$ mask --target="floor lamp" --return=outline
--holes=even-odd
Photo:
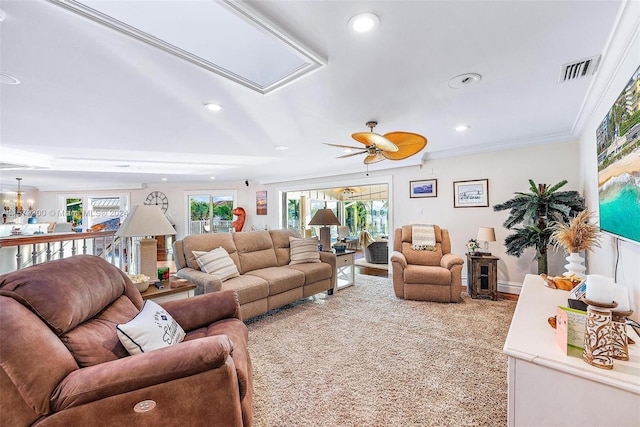
[[[339,221],[331,209],[324,208],[317,211],[309,223],[309,225],[321,225],[320,232],[320,242],[323,251],[331,251],[331,246],[330,231],[329,226],[334,225],[340,225]]]
[[[155,205],[142,205],[134,207],[116,233],[116,236],[123,238],[140,237],[144,237],[139,242],[139,252],[137,273],[147,275],[153,280],[157,279],[157,240],[152,236],[169,235],[175,235],[176,231],[161,210],[159,206]]]

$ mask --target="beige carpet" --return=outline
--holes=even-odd
[[[388,270],[388,264],[376,264],[367,262],[364,258],[359,258],[354,261],[354,262],[357,266],[361,266],[378,269],[387,270]]]
[[[472,300],[466,294],[461,304],[445,304],[399,300],[394,296],[390,279],[357,274],[356,286],[343,289],[331,296],[321,294],[249,322],[250,348],[254,371],[254,423],[255,427],[270,426],[503,426],[507,424],[507,361],[502,349],[515,306],[515,301]]]

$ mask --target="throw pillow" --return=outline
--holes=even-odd
[[[318,247],[318,241],[314,238],[301,238],[289,237],[290,245],[290,265],[305,263],[317,263],[321,262]]]
[[[131,355],[147,352],[162,348],[179,343],[183,340],[186,334],[180,325],[158,304],[150,300],[146,300],[142,309],[133,319],[126,323],[120,324],[116,326],[118,337],[123,345]]]
[[[201,270],[209,274],[217,276],[223,282],[229,279],[240,275],[237,267],[225,249],[220,247],[209,252],[199,251],[192,251]]]

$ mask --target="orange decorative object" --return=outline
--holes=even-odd
[[[232,222],[232,226],[233,226],[235,231],[238,232],[242,231],[242,229],[244,225],[246,217],[246,213],[244,208],[240,207],[237,207],[232,210],[233,214],[237,216],[237,219]]]

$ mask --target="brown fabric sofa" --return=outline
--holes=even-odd
[[[462,284],[461,273],[464,262],[462,258],[452,253],[450,239],[448,231],[435,225],[436,251],[412,250],[412,225],[406,225],[395,231],[394,250],[391,256],[394,292],[399,298],[440,302],[457,302],[461,301]]]
[[[125,274],[101,258],[87,255],[48,262],[0,276],[0,426],[93,426],[102,425],[159,426],[251,426],[252,386],[252,366],[247,349],[248,331],[240,316],[237,295],[232,291],[205,295],[163,304],[164,308],[187,333],[185,340],[179,344],[129,357],[117,336],[115,325],[126,322],[135,316],[144,305],[141,295]],[[155,409],[142,413],[134,412],[134,405],[147,400],[156,402]]]
[[[309,263],[289,265],[290,259],[289,237],[301,237],[295,230],[270,230],[232,233],[219,233],[191,235],[175,242],[173,246],[177,275],[197,285],[196,294],[207,293],[223,290],[234,290],[238,293],[242,316],[245,320],[268,312],[274,309],[320,292],[333,290],[336,278],[336,258],[332,252],[320,252],[321,263]],[[215,276],[201,271],[192,251],[210,251],[219,247],[224,248],[237,266],[240,276],[229,279],[223,282]]]

